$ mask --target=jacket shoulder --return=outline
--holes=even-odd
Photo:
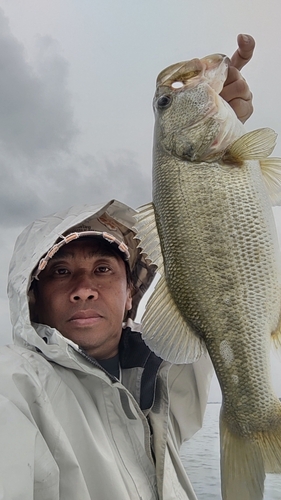
[[[43,389],[48,392],[50,397],[55,393],[61,382],[60,378],[56,373],[51,363],[42,356],[37,351],[14,345],[9,345],[0,347],[0,394],[7,397],[10,400],[17,400],[21,394],[24,398],[28,398],[30,393],[41,394]]]

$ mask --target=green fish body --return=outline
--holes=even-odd
[[[281,289],[281,276],[280,253],[271,202],[277,203],[280,190],[280,159],[267,158],[274,148],[276,135],[271,129],[264,129],[247,133],[232,110],[219,95],[227,73],[228,61],[225,56],[216,55],[171,66],[159,74],[154,102],[156,116],[153,158],[153,202],[140,209],[136,226],[141,247],[153,264],[158,266],[161,277],[148,303],[143,320],[144,341],[160,356],[173,363],[185,363],[195,361],[207,350],[211,358],[221,387],[223,400],[220,420],[222,496],[224,500],[258,500],[263,498],[265,472],[281,472],[281,404],[271,388],[269,355],[272,337],[280,337]]]

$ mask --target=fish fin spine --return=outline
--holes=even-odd
[[[159,280],[155,287],[154,291],[148,301],[146,307],[142,320],[142,336],[144,341],[149,347],[153,351],[161,358],[172,363],[179,364],[190,363],[199,359],[201,355],[206,353],[206,348],[203,339],[198,336],[192,326],[188,324],[182,316],[168,288],[165,276],[161,275]]]
[[[227,421],[224,419],[223,408],[220,415],[220,428],[221,472],[221,490],[223,500],[235,500],[239,499],[248,500],[263,500],[265,473],[263,458],[258,444],[254,441],[250,441],[232,432],[229,427]]]
[[[266,430],[257,432],[253,432],[247,436],[242,436],[232,432],[225,417],[223,408],[222,407],[220,418],[220,429],[222,496],[223,500],[235,500],[238,498],[245,500],[263,500],[265,473],[281,473],[281,405],[278,398],[272,407],[272,421],[270,424],[270,430]]]
[[[135,238],[138,242],[138,248],[140,248],[141,253],[145,255],[147,260],[152,264],[156,265],[160,273],[162,270],[164,265],[161,250],[161,246],[157,228],[156,224],[154,207],[153,203],[148,203],[148,204],[141,206],[138,210],[137,214],[134,215],[136,222],[134,228],[136,232]]]
[[[186,323],[175,303],[167,284],[165,276],[164,263],[162,254],[160,241],[157,228],[153,202],[139,208],[138,212],[135,216],[136,222],[135,226],[136,234],[136,239],[139,240],[139,246],[150,262],[157,266],[160,277],[151,296],[147,302],[145,311],[142,320],[142,336],[148,347],[164,360],[174,363],[186,363],[196,361],[205,351],[205,345],[202,339],[196,335],[194,329]]]
[[[260,160],[260,166],[265,186],[273,206],[281,205],[281,158],[271,157]]]
[[[278,353],[279,354],[281,355],[281,314],[280,316],[277,328],[272,332],[271,337],[272,342],[274,347]]]
[[[229,164],[233,162],[236,165],[241,166],[245,160],[262,160],[270,155],[275,147],[277,135],[271,128],[262,128],[244,134],[231,144],[226,150],[222,158],[222,162]]]

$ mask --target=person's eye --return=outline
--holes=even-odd
[[[96,274],[106,274],[110,272],[110,268],[108,266],[102,265],[100,266],[98,266],[95,270]]]
[[[56,268],[55,270],[54,268],[53,274],[57,276],[57,275],[60,276],[68,275],[69,274],[69,270],[65,268]]]

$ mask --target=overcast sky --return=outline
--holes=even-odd
[[[255,37],[257,44],[254,58],[243,72],[254,94],[255,113],[247,123],[248,130],[269,126],[281,135],[280,61],[281,57],[280,12],[280,0],[140,0],[0,0],[0,162],[1,174],[0,193],[1,223],[0,244],[1,259],[0,274],[0,318],[3,329],[2,343],[10,342],[10,327],[6,291],[7,268],[15,239],[21,229],[35,218],[76,203],[96,203],[115,198],[136,207],[151,200],[151,157],[153,118],[151,105],[157,74],[169,64],[221,51],[231,56],[236,48],[237,33],[250,33]],[[281,358],[273,358],[274,386],[281,397]],[[281,235],[281,209],[277,208],[275,212],[278,229]],[[281,156],[280,137],[273,155]],[[217,399],[219,392],[214,382],[211,396]]]

